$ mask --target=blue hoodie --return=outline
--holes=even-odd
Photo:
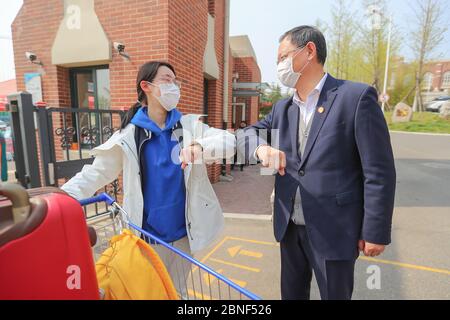
[[[185,211],[185,205],[186,193],[184,181],[184,175],[178,157],[180,149],[176,140],[172,138],[172,129],[181,118],[181,114],[178,110],[174,109],[168,112],[166,120],[165,127],[162,129],[148,116],[147,107],[141,107],[130,122],[139,127],[151,131],[152,133],[151,139],[147,140],[142,147],[140,155],[142,166],[142,172],[141,176],[144,202],[144,210],[143,229],[151,233],[167,242],[172,242],[180,239],[186,236]]]

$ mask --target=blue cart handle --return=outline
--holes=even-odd
[[[109,205],[112,205],[115,201],[115,199],[110,196],[110,195],[106,193],[102,193],[98,195],[90,198],[79,200],[80,205],[83,206],[98,202],[105,202]]]

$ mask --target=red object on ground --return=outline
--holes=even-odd
[[[53,193],[40,196],[44,199],[48,208],[44,219],[33,231],[20,238],[11,241],[0,247],[0,300],[7,299],[99,299],[99,294],[92,251],[89,239],[86,222],[82,208],[76,200],[64,194]]]

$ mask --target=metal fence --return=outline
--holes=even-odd
[[[90,150],[103,143],[111,137],[114,132],[118,130],[125,112],[121,110],[114,110],[79,108],[57,107],[37,107],[32,103],[31,94],[24,92],[8,96],[9,111],[11,112],[11,121],[13,141],[15,153],[14,157],[16,164],[16,179],[26,188],[34,188],[44,186],[52,186],[59,187],[83,168],[84,165],[92,164],[94,159],[90,154]],[[108,207],[95,204],[84,209],[88,217],[95,216],[108,211]],[[121,191],[119,181],[115,180],[103,190],[116,198]]]

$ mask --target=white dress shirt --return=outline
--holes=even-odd
[[[296,90],[293,97],[293,101],[300,109],[300,115],[302,116],[305,123],[307,126],[311,119],[316,109],[319,98],[321,92],[327,77],[327,73],[326,72],[318,83],[308,96],[306,102],[303,102],[298,95]]]

